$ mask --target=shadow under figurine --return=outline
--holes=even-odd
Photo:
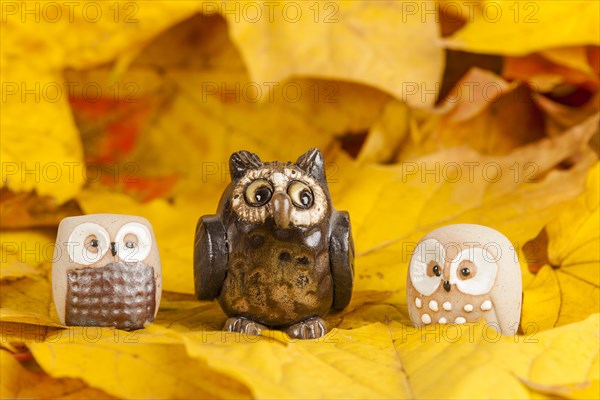
[[[162,292],[161,275],[161,265],[155,237],[150,223],[144,217],[114,214],[92,214],[62,219],[58,229],[52,271],[52,281],[54,301],[61,323],[74,326],[89,326],[114,327],[129,330],[143,328],[145,323],[153,321],[158,309]]]
[[[318,149],[311,149],[299,158],[296,163],[262,162],[257,155],[246,151],[235,152],[230,159],[230,173],[232,180],[223,194],[216,215],[202,216],[197,224],[194,258],[195,292],[198,300],[210,300],[217,298],[228,318],[223,329],[227,331],[259,335],[263,329],[281,329],[291,337],[308,339],[322,337],[327,331],[323,318],[330,310],[341,310],[348,305],[352,294],[354,253],[348,212],[333,209],[326,179],[323,157]]]

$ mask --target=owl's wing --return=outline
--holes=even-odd
[[[354,268],[354,246],[351,231],[349,215],[346,211],[334,211],[331,222],[332,226],[330,235],[329,250],[330,262],[334,288],[333,310],[340,310],[346,307],[349,303],[352,295]]]
[[[208,215],[200,218],[197,225],[194,249],[194,272],[195,294],[199,300],[212,300],[218,296],[222,287],[226,275],[227,269],[228,255],[226,234],[224,226],[218,215]]]

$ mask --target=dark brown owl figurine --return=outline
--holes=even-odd
[[[194,267],[196,297],[202,301],[217,298],[228,318],[223,330],[258,335],[264,329],[281,329],[294,338],[318,338],[326,333],[326,326],[322,318],[331,310],[341,310],[348,305],[352,294],[354,253],[348,212],[333,209],[326,179],[323,157],[318,149],[310,149],[294,163],[262,162],[257,155],[246,151],[235,152],[230,159],[230,173],[232,180],[223,194],[216,214],[201,217],[197,226],[195,242]]]

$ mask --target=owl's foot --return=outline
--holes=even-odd
[[[326,325],[323,319],[318,317],[314,317],[297,323],[292,325],[288,327],[285,331],[291,338],[306,339],[314,339],[319,338],[325,335],[327,331]]]
[[[242,333],[250,335],[260,335],[262,331],[268,329],[267,327],[261,324],[246,318],[240,317],[231,317],[233,318],[228,318],[224,325],[223,330],[229,332],[235,332]]]

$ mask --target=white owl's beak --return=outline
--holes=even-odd
[[[451,289],[451,285],[449,281],[448,280],[444,280],[446,281],[443,281],[443,287],[448,293]]]
[[[291,200],[287,193],[283,192],[277,192],[272,196],[273,212],[273,216],[277,227],[283,229],[288,229],[291,215]]]
[[[115,242],[111,242],[110,245],[110,249],[113,257],[116,256],[117,252],[116,242],[115,244]]]

